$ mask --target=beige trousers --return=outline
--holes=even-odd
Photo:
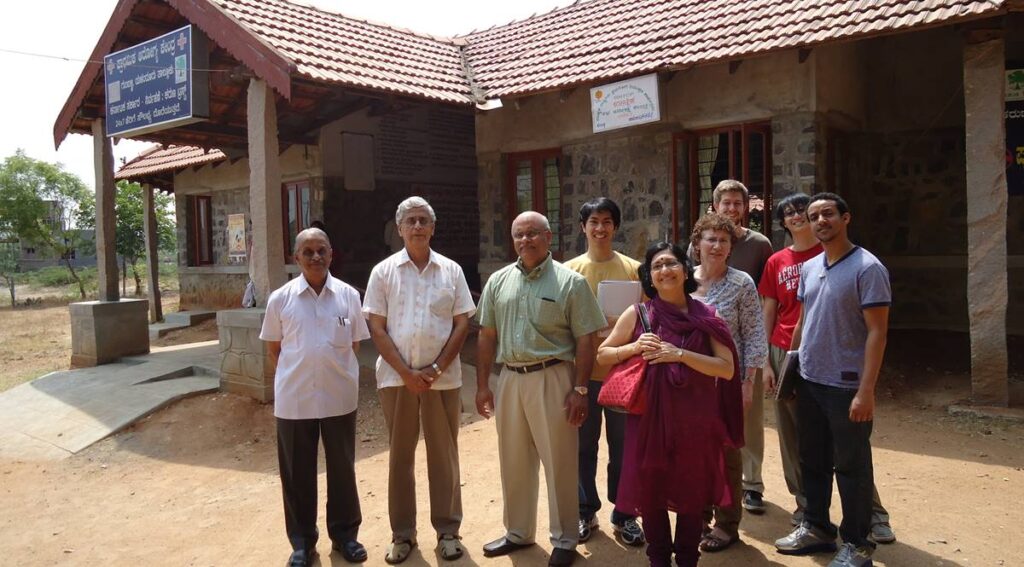
[[[762,475],[762,467],[764,456],[764,384],[762,372],[759,368],[753,379],[753,398],[751,407],[744,413],[744,431],[745,445],[741,448],[742,460],[742,489],[764,494],[764,487]]]
[[[561,363],[533,373],[521,374],[502,368],[497,386],[495,413],[504,506],[504,522],[507,538],[514,543],[533,543],[536,535],[539,481],[538,465],[543,464],[548,493],[550,538],[552,545],[557,548],[574,549],[578,542],[579,498],[578,491],[578,429],[567,422],[564,402],[573,385],[575,367],[569,363]]]
[[[458,450],[459,419],[461,411],[460,389],[430,390],[418,395],[403,386],[382,388],[378,391],[390,438],[388,501],[390,521],[394,538],[416,540],[415,456],[421,425],[426,446],[431,522],[439,537],[446,534],[458,535],[462,519],[461,489]]]

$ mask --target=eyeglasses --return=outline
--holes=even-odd
[[[678,268],[683,264],[681,262],[674,260],[670,260],[660,263],[656,264],[652,264],[651,269],[652,272],[656,272],[662,270],[672,270]]]
[[[414,227],[418,225],[426,227],[431,225],[435,222],[428,217],[407,217],[402,220],[402,224],[409,227]]]
[[[513,240],[519,241],[520,240],[531,240],[535,239],[543,233],[536,231],[528,231],[526,232],[518,233],[514,233],[512,236]]]
[[[311,259],[317,256],[326,257],[330,252],[330,248],[321,247],[316,249],[306,248],[301,249],[298,254],[305,259]]]
[[[785,219],[790,217],[803,215],[806,212],[806,208],[796,208],[792,209],[787,209],[783,211]]]

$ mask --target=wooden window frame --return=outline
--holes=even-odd
[[[764,166],[764,189],[761,197],[764,203],[762,214],[762,233],[771,238],[773,199],[771,148],[771,121],[756,122],[733,124],[712,128],[680,132],[673,135],[672,162],[671,167],[673,208],[672,206],[673,236],[675,241],[679,242],[679,202],[680,197],[687,199],[686,208],[689,220],[688,226],[692,227],[700,216],[700,192],[695,189],[699,183],[699,172],[697,164],[698,150],[696,143],[701,136],[716,135],[724,133],[729,134],[729,178],[739,180],[749,187],[750,173],[750,147],[748,134],[759,133],[763,135],[762,159]],[[677,151],[679,144],[687,144],[688,176],[686,187],[688,195],[684,196],[678,195],[679,181],[677,177],[678,170]],[[740,142],[741,165],[734,162],[734,149],[737,138]]]
[[[547,207],[544,180],[544,161],[554,158],[558,161],[557,165],[559,185],[559,209],[561,213],[563,184],[562,173],[562,162],[564,155],[560,147],[523,152],[511,153],[506,155],[506,204],[510,226],[512,222],[519,213],[517,206],[517,185],[516,181],[517,163],[526,160],[531,161],[532,189],[532,210],[539,212],[547,217]],[[559,248],[551,250],[553,258],[559,260],[563,259],[565,242],[563,238],[559,237]],[[516,255],[510,229],[508,237],[509,249],[509,258],[514,259]],[[552,226],[552,232],[560,230],[562,226]]]
[[[294,264],[294,255],[292,250],[291,235],[288,224],[288,210],[290,197],[289,193],[294,189],[294,204],[296,212],[296,234],[309,227],[303,224],[301,193],[303,186],[309,191],[310,198],[309,203],[311,208],[313,197],[312,185],[310,179],[286,182],[281,184],[282,212],[281,216],[282,220],[284,257],[285,264]],[[311,210],[309,215],[312,220]]]
[[[193,260],[191,265],[196,266],[214,265],[213,250],[213,238],[212,197],[208,195],[191,195],[192,221],[191,229],[193,245]],[[203,259],[202,246],[203,240],[201,232],[204,224],[201,220],[202,216],[206,216],[206,260]],[[205,202],[205,208],[199,204]]]

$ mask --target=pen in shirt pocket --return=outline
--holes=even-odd
[[[348,320],[345,318],[339,316],[338,319],[339,325],[342,326],[347,326]]]

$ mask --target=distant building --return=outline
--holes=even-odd
[[[21,271],[29,271],[57,265],[65,265],[65,260],[63,256],[50,249],[45,244],[23,239],[19,241],[19,262]],[[96,236],[93,229],[82,229],[76,231],[79,241],[89,245],[70,250],[69,254],[73,267],[96,266],[96,257],[93,244]],[[54,227],[59,226],[63,221],[58,202],[54,200],[47,200],[46,202],[49,212],[45,222]],[[83,254],[78,251],[83,248],[92,251],[88,254]]]

